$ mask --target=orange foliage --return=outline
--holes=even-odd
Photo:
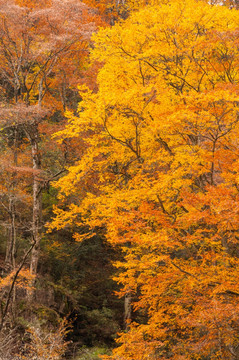
[[[18,275],[15,285],[18,288],[22,288],[26,290],[32,290],[32,286],[31,285],[34,279],[34,275],[30,274],[30,272],[29,270],[25,268],[26,269],[23,268]],[[0,279],[0,290],[1,292],[6,288],[11,286],[12,285],[12,281],[15,275],[15,271],[13,271],[5,277]]]
[[[149,359],[236,359],[238,354],[239,289],[238,278],[239,254],[238,242],[239,236],[238,228],[239,218],[238,206],[239,190],[238,164],[239,146],[239,96],[238,11],[221,6],[211,6],[206,2],[187,0],[181,1],[173,0],[169,3],[146,7],[111,29],[102,29],[94,38],[96,44],[91,59],[105,63],[98,75],[98,92],[94,93],[85,87],[79,89],[83,100],[79,105],[79,116],[67,112],[69,121],[66,129],[57,134],[60,139],[76,137],[84,140],[84,152],[80,161],[68,169],[68,174],[57,182],[62,204],[75,194],[70,208],[56,208],[56,217],[50,227],[58,229],[67,226],[87,224],[94,230],[98,226],[107,227],[107,239],[113,244],[121,244],[125,255],[124,260],[115,264],[121,271],[116,279],[122,286],[121,297],[130,291],[135,300],[133,305],[135,312],[144,318],[144,324],[132,322],[129,333],[121,334],[118,341],[120,345],[108,359],[144,360]]]

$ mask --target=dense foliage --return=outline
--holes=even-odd
[[[0,358],[7,360],[17,356],[21,359],[56,360],[66,354],[75,355],[80,347],[80,357],[88,356],[85,347],[101,346],[114,347],[112,354],[103,359],[121,360],[167,359],[178,360],[237,360],[239,355],[239,293],[238,276],[239,254],[238,242],[239,150],[239,21],[237,2],[198,1],[194,0],[100,2],[88,0],[84,4],[78,0],[20,1],[0,1],[0,18],[2,27],[0,33],[1,138],[0,143],[1,267]]]
[[[85,141],[85,151],[79,162],[69,168],[69,172],[56,183],[62,200],[73,194],[79,195],[68,207],[55,209],[56,217],[52,225],[57,228],[74,223],[80,226],[87,224],[93,229],[98,226],[107,227],[107,240],[114,245],[120,243],[125,254],[123,261],[115,263],[121,271],[116,280],[122,284],[121,295],[131,294],[133,301],[133,309],[141,314],[141,321],[132,321],[128,333],[122,333],[118,341],[121,345],[109,359],[236,359],[238,355],[238,319],[239,315],[238,256],[238,127],[238,33],[239,19],[237,11],[221,6],[212,6],[204,2],[186,0],[145,7],[111,29],[103,29],[94,37],[95,48],[91,55],[92,60],[100,61],[103,65],[98,74],[98,92],[93,92],[81,86],[80,93],[83,100],[79,103],[78,116],[68,113],[68,127],[57,135],[64,138],[77,136]]]

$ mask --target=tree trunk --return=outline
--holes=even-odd
[[[15,268],[15,262],[16,242],[16,229],[15,220],[16,216],[15,211],[15,206],[13,198],[10,195],[9,204],[9,211],[8,209],[10,219],[9,234],[9,236],[7,244],[5,258],[5,262],[7,270],[14,270]]]
[[[42,202],[41,185],[39,179],[39,173],[41,169],[41,158],[39,149],[38,144],[39,140],[37,123],[29,126],[25,128],[28,138],[31,144],[32,159],[33,177],[33,191],[32,223],[32,236],[34,244],[31,252],[30,267],[30,274],[36,276],[37,274],[37,270],[39,258],[40,250],[40,244],[42,232]],[[28,300],[31,301],[35,292],[29,290],[28,295]],[[34,284],[34,280],[31,285],[33,288]]]
[[[16,228],[16,202],[15,191],[17,174],[14,171],[13,176],[13,181],[10,185],[9,191],[9,195],[8,212],[10,220],[9,230],[9,234],[6,248],[5,259],[6,270],[9,271],[15,270],[16,243],[16,233],[17,235]],[[17,129],[15,126],[14,131],[14,150],[13,154],[14,160],[14,166],[18,166],[18,159],[16,142],[17,140]]]
[[[131,319],[131,293],[132,292],[128,291],[125,296],[124,306],[125,314],[124,312],[125,329],[127,331],[129,331],[129,327]]]
[[[38,141],[36,135],[31,142],[32,151],[33,169],[33,210],[32,229],[32,233],[34,241],[35,241],[35,245],[32,250],[31,260],[30,265],[30,270],[31,274],[36,275],[37,273],[37,267],[39,258],[40,244],[42,229],[42,201],[41,186],[38,177],[38,172],[41,168],[41,164],[40,155],[38,147]]]

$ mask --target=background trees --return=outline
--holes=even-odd
[[[85,5],[78,1],[59,2],[55,1],[44,4],[30,3],[19,4],[12,1],[1,4],[1,18],[2,22],[0,55],[1,59],[2,113],[3,129],[6,134],[6,126],[11,133],[15,147],[15,163],[19,146],[16,139],[18,135],[18,142],[25,136],[25,141],[30,145],[33,177],[32,192],[33,203],[32,222],[32,235],[36,243],[33,249],[31,261],[31,272],[36,275],[39,252],[39,246],[42,225],[41,214],[41,203],[42,181],[39,176],[42,169],[41,164],[41,152],[39,148],[40,139],[39,126],[47,112],[44,108],[43,98],[48,102],[48,111],[54,105],[54,112],[58,108],[65,108],[67,100],[66,95],[67,77],[63,67],[67,57],[71,57],[74,66],[73,58],[79,62],[87,50],[87,42],[95,25],[92,20]],[[70,72],[77,68],[72,66],[69,70],[68,80],[71,76]]]

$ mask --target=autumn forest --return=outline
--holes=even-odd
[[[238,1],[169,0],[5,0],[0,0],[0,360],[239,360],[239,5]]]

